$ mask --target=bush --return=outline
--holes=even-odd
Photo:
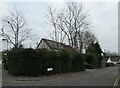
[[[47,49],[40,49],[38,50],[37,51],[37,55],[39,59],[38,64],[39,62],[39,69],[40,75],[47,74],[47,68],[49,65],[49,58],[48,53],[49,53]]]
[[[96,61],[93,55],[91,54],[86,54],[84,58],[85,58],[85,62],[93,66],[94,67],[95,67],[95,63]]]
[[[72,71],[84,71],[85,70],[84,63],[83,55],[77,52],[75,52],[72,57],[73,61],[72,59]]]
[[[8,71],[10,74],[17,75],[22,75],[26,76],[24,75],[31,76],[35,76],[39,75],[39,71],[38,68],[39,70],[38,62],[39,58],[37,58],[37,54],[35,50],[31,49],[26,49],[16,48],[12,50],[11,51],[9,54],[9,67]]]
[[[49,67],[50,67],[54,68],[53,69],[52,73],[61,73],[61,61],[58,56],[58,53],[53,51],[49,52],[49,53],[48,57],[49,55],[48,62],[49,64],[50,62]]]
[[[39,60],[39,65],[41,74],[45,74],[43,75],[47,74],[45,75],[56,73],[60,73],[61,72],[61,68],[60,65],[61,67],[61,62],[59,58],[58,59],[58,55],[57,52],[51,51],[44,49],[39,49],[38,51],[37,49]],[[53,70],[49,72],[48,73],[47,68],[53,68]]]
[[[95,68],[99,68],[102,67],[102,57],[98,54],[86,54],[84,58],[85,58],[85,62],[86,62],[91,65]]]
[[[8,52],[10,51],[3,51],[2,54],[2,59],[3,69],[8,70]]]
[[[72,61],[69,54],[66,50],[60,50],[59,54],[59,58],[61,61],[61,72],[65,73],[66,72],[70,72],[71,70],[71,65]]]
[[[79,53],[75,52],[72,56],[71,58],[70,55],[66,50],[61,50],[57,52],[48,50],[47,49],[43,49],[35,50],[30,48],[28,49],[19,48],[15,48],[11,50],[8,54],[8,60],[9,64],[8,65],[9,67],[8,72],[13,75],[20,76],[18,75],[29,76],[33,76],[46,75],[59,73],[63,73],[73,71],[82,71],[86,70],[84,68],[84,63],[83,56]],[[47,71],[48,68],[53,68],[53,70],[51,71]]]
[[[96,68],[101,68],[102,66],[102,56],[99,54],[95,54],[95,57],[97,61],[96,64]]]
[[[93,69],[95,68],[91,65],[87,63],[84,63],[85,68],[88,69]]]

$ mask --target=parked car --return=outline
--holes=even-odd
[[[84,62],[85,69],[94,69],[94,68],[91,64],[85,63]]]
[[[115,64],[120,64],[120,62],[119,62]]]

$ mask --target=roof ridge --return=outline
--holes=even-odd
[[[61,46],[65,48],[66,48],[70,47],[68,48],[74,48],[72,46],[64,44],[65,43],[62,43],[52,40],[44,38],[42,38],[38,45],[36,49],[37,49],[42,41],[45,41],[46,43],[49,47],[50,48],[51,48],[52,50],[53,46],[56,47],[54,46],[61,47]],[[52,46],[51,45],[49,42],[57,44],[55,46],[54,45]]]
[[[68,46],[66,44],[58,42],[53,40],[42,38],[42,40],[47,40],[53,42],[64,45],[64,46]]]

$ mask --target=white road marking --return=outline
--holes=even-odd
[[[113,88],[117,88],[118,84],[119,77],[118,75],[114,83]]]

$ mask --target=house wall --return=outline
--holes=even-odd
[[[50,49],[47,44],[43,41],[42,41],[39,46],[38,49],[46,48],[46,49],[50,50]]]
[[[114,61],[119,61],[119,58],[117,57],[111,57],[111,60]]]

